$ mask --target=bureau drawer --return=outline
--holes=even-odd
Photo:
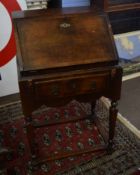
[[[76,96],[84,94],[97,93],[105,92],[108,88],[109,84],[109,74],[107,73],[103,74],[91,75],[73,76],[75,77],[67,77],[59,79],[47,80],[43,79],[43,80],[34,81],[33,85],[34,89],[34,94],[36,99],[39,100],[45,98],[60,98],[72,96]]]

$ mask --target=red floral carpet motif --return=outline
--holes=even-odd
[[[26,134],[26,131],[24,127],[25,123],[24,118],[9,122],[8,122],[4,124],[0,125],[0,142],[2,147],[5,147],[10,149],[11,151],[12,149],[12,153],[9,153],[6,158],[6,167],[7,167],[9,172],[11,172],[11,174],[16,174],[15,172],[19,173],[22,172],[21,174],[26,175],[25,168],[25,167],[27,163],[30,159],[30,151]]]
[[[62,151],[66,151],[79,150],[91,148],[98,144],[103,143],[103,138],[99,133],[96,126],[88,119],[83,119],[83,120],[71,123],[57,125],[39,128],[35,132],[37,147],[37,154],[39,158],[44,158],[51,154],[56,154]],[[29,172],[28,165],[31,159],[30,150],[27,139],[25,124],[24,118],[22,118],[14,121],[8,122],[4,124],[0,125],[0,146],[9,148],[14,151],[7,156],[6,166],[11,173],[11,174],[27,175],[27,172]],[[55,121],[58,121],[68,119],[72,119],[83,116],[86,116],[86,112],[85,112],[80,104],[74,101],[64,107],[59,108],[49,108],[43,107],[33,113],[34,118],[36,123]],[[61,171],[67,170],[73,166],[91,159],[93,155],[91,154],[87,154],[77,157],[71,157],[61,160],[56,160],[43,165],[35,170],[33,174],[38,175],[43,175],[47,174],[52,175],[60,172]]]

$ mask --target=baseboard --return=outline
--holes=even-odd
[[[133,125],[125,118],[119,113],[118,114],[117,119],[125,126],[128,128],[129,128],[129,129],[133,134],[134,132],[134,136],[135,134],[140,140],[140,130],[139,130]],[[102,101],[109,110],[110,105],[110,101],[106,98],[102,97],[101,101],[102,99]]]

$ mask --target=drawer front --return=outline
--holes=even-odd
[[[37,100],[45,98],[60,98],[72,96],[76,96],[84,94],[99,93],[101,93],[107,90],[109,85],[109,76],[110,75],[107,73],[102,74],[81,76],[77,76],[70,78],[71,77],[66,78],[51,80],[42,80],[34,81],[33,85],[34,87],[34,93],[35,97]]]

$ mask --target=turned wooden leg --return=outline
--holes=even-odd
[[[109,112],[109,133],[108,148],[108,153],[111,154],[113,150],[113,140],[115,132],[115,130],[117,115],[118,111],[116,107],[117,107],[117,102],[116,101],[112,101],[111,104]]]
[[[91,102],[91,114],[89,116],[90,120],[93,120],[94,122],[95,116],[95,109],[96,105],[96,101],[97,100]]]
[[[91,105],[91,114],[94,118],[95,114],[95,110],[96,104],[96,100],[92,102]]]
[[[26,117],[26,121],[27,135],[29,144],[31,151],[32,159],[36,158],[36,154],[37,150],[36,149],[36,144],[34,139],[35,137],[34,128],[31,123],[32,121],[32,117],[30,116],[28,117]]]

